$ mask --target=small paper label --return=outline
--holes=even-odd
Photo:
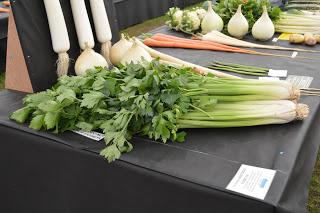
[[[259,77],[259,80],[267,80],[274,81],[278,81],[281,79],[278,77]]]
[[[102,140],[104,138],[104,134],[92,131],[91,132],[87,132],[80,130],[76,130],[78,131],[72,131],[83,136],[89,138],[93,140],[98,141]]]
[[[298,88],[309,88],[313,80],[313,77],[307,76],[303,76],[289,75],[286,80],[287,81],[291,83],[292,83],[292,85]]]
[[[268,76],[275,77],[287,77],[287,75],[288,71],[286,70],[276,70],[270,69],[268,73]]]
[[[268,169],[251,166],[245,165],[243,163],[236,174],[226,188],[228,190],[232,191],[252,197],[264,200],[265,196],[266,196],[273,181],[276,172],[277,171]]]
[[[295,50],[292,54],[291,58],[295,58],[298,54],[297,50],[296,52]]]
[[[272,42],[276,43],[278,41],[278,37],[277,39],[276,37],[272,39]]]

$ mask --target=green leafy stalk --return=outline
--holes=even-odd
[[[121,154],[133,150],[133,145],[129,142],[133,135],[139,134],[165,143],[169,140],[183,142],[186,134],[178,130],[182,128],[246,126],[271,123],[273,111],[279,109],[274,106],[269,109],[257,111],[250,115],[253,107],[258,107],[258,103],[246,102],[238,103],[245,100],[269,100],[288,99],[291,91],[289,86],[283,82],[275,83],[253,80],[247,80],[219,79],[213,76],[201,76],[196,74],[189,68],[177,68],[160,63],[157,59],[150,63],[144,62],[140,64],[129,64],[108,70],[98,67],[89,71],[83,76],[63,76],[58,79],[58,83],[54,87],[43,92],[27,95],[24,99],[24,107],[12,113],[10,118],[20,123],[30,122],[30,128],[37,130],[50,130],[59,133],[70,130],[99,131],[104,132],[106,147],[99,153],[110,162],[120,158]],[[233,104],[227,102],[234,102],[235,113],[230,110]],[[260,121],[268,118],[268,122]],[[264,106],[269,103],[263,102]],[[275,119],[274,123],[280,122]]]

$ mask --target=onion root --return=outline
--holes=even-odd
[[[65,75],[69,74],[68,73],[69,63],[70,61],[69,56],[67,52],[62,52],[64,53],[60,53],[58,54],[57,67],[57,74],[59,77]]]

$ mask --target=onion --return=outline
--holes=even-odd
[[[124,34],[122,34],[120,40],[112,46],[110,53],[110,61],[111,61],[113,65],[118,65],[127,51],[132,47],[133,43],[125,38]]]
[[[135,42],[134,42],[132,46],[123,56],[120,62],[121,64],[138,63],[142,61],[143,60],[150,62],[153,60],[151,56],[145,49],[141,47]]]
[[[75,64],[75,71],[77,75],[84,75],[88,69],[92,69],[92,68],[101,66],[102,67],[108,67],[108,63],[107,62],[103,56],[97,53],[92,49],[88,47],[87,47],[78,58]]]
[[[264,41],[268,40],[272,38],[275,32],[275,28],[272,21],[269,17],[268,12],[266,6],[263,6],[263,13],[262,15],[256,22],[253,26],[252,29],[252,34],[254,38],[260,40]]]
[[[239,5],[239,6],[236,13],[233,16],[228,23],[227,29],[228,27],[228,33],[232,36],[240,39],[242,38],[248,33],[249,27],[248,21],[246,19],[243,15],[241,11],[241,5]]]
[[[207,33],[213,30],[221,31],[223,28],[223,21],[219,15],[214,12],[212,8],[212,4],[211,1],[208,1],[208,8],[207,12],[202,20],[201,24],[201,28],[203,33]]]

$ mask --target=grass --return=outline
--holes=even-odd
[[[140,24],[135,25],[126,29],[123,30],[119,33],[124,33],[129,35],[132,36],[137,36],[150,31],[165,24],[166,18],[166,16],[161,16],[156,18],[148,20]],[[203,3],[199,3],[194,5],[186,7],[185,9],[196,7],[200,7],[204,4]]]
[[[0,70],[0,90],[4,89],[5,76],[4,72],[1,72]]]
[[[320,213],[320,152],[319,152],[317,160],[313,174],[312,179],[310,183],[309,192],[308,206],[308,211],[311,213]]]
[[[165,16],[162,16],[157,18],[149,20],[148,20],[140,24],[138,24],[134,26],[128,28],[121,31],[121,33],[127,34],[131,36],[137,36],[143,33],[149,32],[150,31],[165,24],[166,19]]]
[[[307,208],[309,213],[320,213],[320,153],[319,153],[313,174],[309,189],[309,196]],[[131,36],[137,36],[143,33],[145,33],[151,30],[163,25],[165,22],[165,18],[166,17],[162,16],[157,18],[146,21],[141,24],[136,25],[128,28],[122,31],[122,33],[125,33],[130,35]],[[0,73],[0,90],[4,88],[4,77],[5,77],[4,73]],[[196,5],[199,6],[200,4]]]

